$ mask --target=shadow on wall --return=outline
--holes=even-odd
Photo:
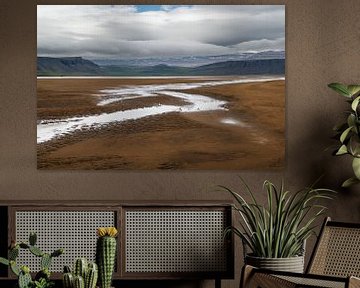
[[[310,185],[319,180],[315,187],[327,188],[332,189],[338,192],[334,200],[329,200],[324,204],[329,208],[326,214],[331,217],[336,221],[359,222],[360,216],[360,185],[355,185],[349,188],[342,188],[341,185],[345,180],[353,175],[350,156],[333,156],[332,154],[338,145],[338,139],[333,139],[334,133],[332,129],[335,125],[343,121],[343,111],[346,111],[345,106],[340,108],[337,105],[336,109],[319,107],[323,111],[313,113],[314,116],[306,121],[313,124],[308,126],[307,133],[303,133],[301,143],[295,143],[292,147],[294,155],[296,155],[296,165],[295,169],[289,169],[297,171],[290,179],[297,181],[296,185]],[[335,100],[333,106],[339,103]],[[340,117],[334,117],[335,112]],[[304,143],[310,143],[305,146]]]
[[[317,179],[316,187],[332,189],[338,192],[335,196],[334,200],[327,200],[324,204],[328,209],[325,213],[324,217],[329,215],[334,221],[355,222],[359,222],[360,216],[360,185],[356,185],[346,189],[341,187],[342,182],[352,176],[351,157],[343,156],[336,157],[332,155],[338,144],[338,140],[332,138],[334,135],[332,128],[343,120],[344,115],[343,112],[347,109],[342,106],[342,102],[335,99],[333,103],[329,106],[323,107],[316,107],[316,111],[310,111],[306,115],[307,118],[302,125],[307,128],[302,130],[301,141],[292,142],[291,150],[292,162],[294,167],[288,168],[289,174],[287,178],[295,183],[288,183],[293,192],[306,185],[312,185]],[[316,237],[312,237],[307,241],[306,254],[306,266],[315,245]],[[325,97],[331,98],[331,92],[320,92],[327,93]],[[318,232],[322,223],[318,220]]]

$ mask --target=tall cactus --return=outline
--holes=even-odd
[[[96,259],[99,270],[99,283],[100,288],[111,288],[112,277],[114,269],[116,254],[116,237],[118,232],[115,227],[109,227],[103,228],[97,228],[97,234],[99,238],[97,240],[96,255]]]

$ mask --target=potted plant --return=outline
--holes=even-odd
[[[316,219],[324,213],[326,207],[318,204],[318,200],[325,199],[331,199],[331,195],[334,191],[326,189],[305,188],[295,193],[290,193],[290,191],[285,191],[283,183],[279,189],[267,179],[264,183],[264,188],[267,194],[267,202],[265,206],[260,204],[247,184],[242,179],[245,189],[252,201],[247,201],[243,196],[224,186],[220,186],[232,195],[237,203],[232,206],[240,216],[239,227],[228,227],[225,232],[227,233],[231,232],[240,237],[246,250],[250,250],[250,253],[244,254],[245,259],[245,263],[253,266],[272,270],[296,272],[303,273],[304,263],[304,248],[305,242],[314,232]]]
[[[360,183],[360,110],[359,106],[360,96],[360,85],[346,85],[339,83],[332,83],[327,86],[332,89],[342,96],[346,97],[347,101],[350,105],[350,109],[347,113],[347,117],[346,122],[337,125],[334,129],[337,133],[337,137],[339,140],[340,144],[334,152],[334,155],[350,155],[352,158],[352,168],[354,173],[354,177],[352,177],[343,182],[342,187],[347,187],[356,184]]]

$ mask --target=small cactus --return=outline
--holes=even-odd
[[[19,246],[15,246],[15,247],[9,250],[8,253],[9,260],[13,260],[15,261],[19,254]]]
[[[31,232],[29,236],[29,243],[31,246],[35,246],[37,241],[37,237],[36,233],[32,232]]]
[[[29,274],[30,272],[30,271],[29,267],[24,265],[25,266],[22,266],[20,270],[22,270],[20,271],[26,274]]]
[[[97,241],[96,253],[96,257],[97,263],[99,270],[99,283],[100,288],[110,288],[111,286],[112,276],[114,269],[116,254],[116,241],[117,231],[115,227],[108,227],[104,228],[97,228],[97,234],[99,237]]]
[[[9,266],[10,262],[8,259],[1,257],[0,258],[0,263],[5,265],[8,266]]]
[[[0,257],[0,263],[9,266],[12,271],[18,278],[18,284],[19,288],[40,287],[49,287],[52,283],[50,280],[50,273],[49,269],[51,264],[52,258],[59,256],[64,253],[63,249],[59,249],[50,254],[45,253],[36,246],[37,237],[35,233],[30,233],[29,240],[29,244],[23,242],[17,243],[13,240],[11,242],[8,253],[8,259]],[[19,254],[19,249],[29,250],[29,252],[38,257],[41,257],[41,264],[40,262],[41,270],[35,275],[35,281],[33,281],[30,274],[30,270],[28,266],[22,266],[21,268],[17,265],[16,260]]]
[[[66,265],[65,267],[64,265],[63,272],[64,273],[71,273],[71,268],[70,267]]]
[[[74,270],[74,274],[77,276],[81,276],[84,280],[85,279],[86,273],[88,266],[88,262],[86,258],[78,258],[75,262]]]
[[[50,279],[50,276],[51,274],[48,268],[45,268],[41,270],[35,275],[35,280],[39,281],[40,280],[43,278],[44,279]]]
[[[85,288],[95,288],[96,286],[97,281],[98,277],[98,267],[96,263],[89,263],[87,273],[86,271],[85,284]]]
[[[19,268],[14,260],[12,260],[9,262],[10,266],[10,267],[12,271],[15,275],[19,276],[20,272],[21,272],[20,268]]]
[[[44,253],[37,247],[35,246],[30,246],[29,249],[30,252],[34,255],[38,257],[42,257]]]
[[[63,287],[66,288],[73,288],[74,286],[74,277],[72,273],[68,272],[66,273],[64,273],[62,278],[63,282]]]
[[[29,245],[25,243],[20,243],[19,246],[20,248],[25,249],[29,249],[30,245]]]
[[[74,282],[74,277],[69,266],[64,266],[62,278],[63,286],[65,288],[73,288]]]
[[[57,257],[64,253],[64,249],[59,249],[55,250],[55,251],[51,253],[51,257]]]
[[[75,276],[74,279],[73,284],[74,286],[72,287],[77,288],[85,288],[85,285],[84,280],[82,276]]]
[[[23,266],[21,269],[18,280],[18,284],[19,288],[28,288],[32,282],[32,280],[31,276],[29,272],[30,272],[29,268],[27,266]]]
[[[41,269],[49,269],[52,261],[52,258],[50,254],[46,253],[45,252],[41,258],[41,264],[40,262]]]
[[[79,288],[74,285],[82,286],[80,285],[84,285],[84,288],[95,288],[97,283],[98,275],[98,269],[96,263],[91,263],[87,264],[88,263],[87,259],[83,258],[77,258],[74,264],[74,271],[72,274],[69,266],[64,266],[63,280],[63,284],[64,288]]]

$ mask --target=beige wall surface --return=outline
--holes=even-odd
[[[337,220],[360,222],[360,185],[344,191],[339,188],[342,181],[351,174],[351,165],[346,157],[334,158],[326,148],[333,143],[331,139],[333,126],[342,119],[346,104],[343,99],[328,89],[327,84],[331,82],[360,83],[360,21],[357,20],[360,14],[360,0],[317,0],[259,1],[250,0],[226,1],[180,1],[185,4],[286,4],[286,167],[282,172],[260,171],[63,171],[39,171],[36,166],[36,4],[148,4],[180,4],[176,1],[137,1],[130,2],[102,0],[103,1],[45,0],[38,1],[32,0],[22,1],[0,0],[0,95],[1,99],[0,112],[0,200],[58,200],[213,200],[230,199],[227,195],[210,188],[213,184],[222,184],[234,188],[239,187],[238,175],[242,176],[256,191],[258,197],[265,201],[265,196],[261,189],[262,183],[267,178],[279,184],[283,177],[287,187],[294,190],[310,184],[322,174],[321,186],[335,189],[339,191],[336,201],[331,202],[328,214]],[[225,287],[237,287],[239,279],[238,272],[235,281],[225,281]],[[241,250],[238,246],[236,269],[241,270]],[[205,282],[202,286],[213,286],[212,282]]]

